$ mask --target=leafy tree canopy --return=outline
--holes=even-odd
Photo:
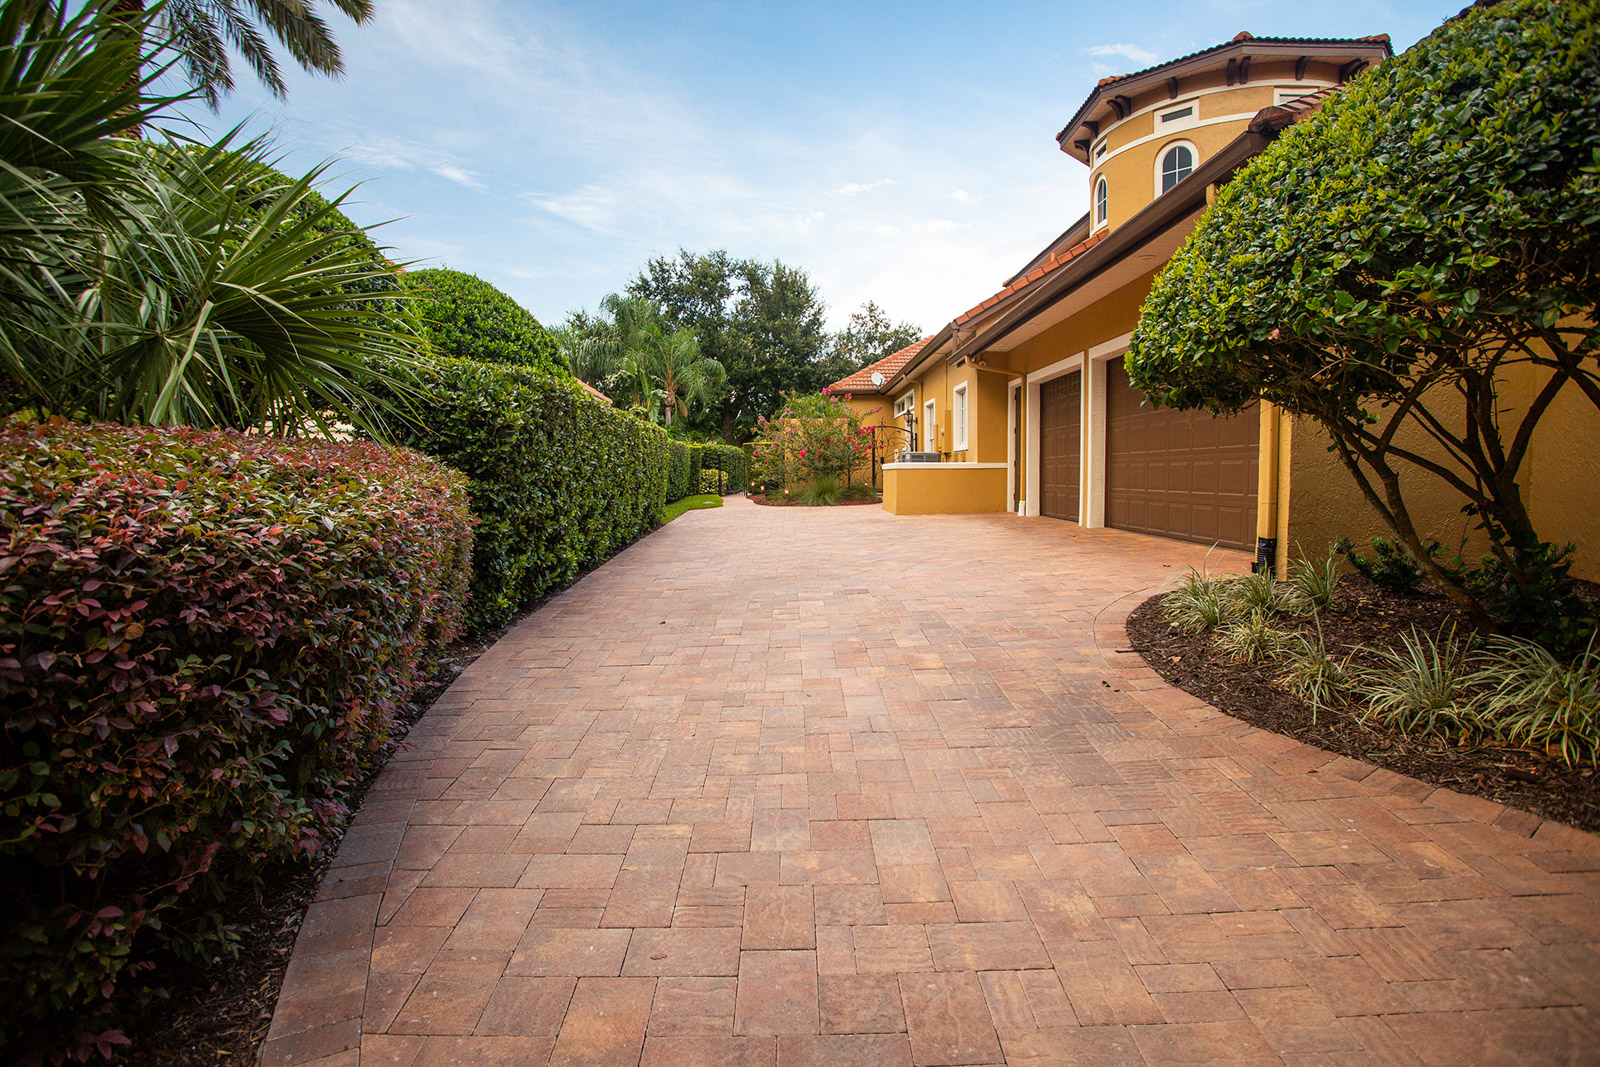
[[[893,324],[887,313],[873,301],[869,301],[852,315],[846,328],[835,335],[833,340],[834,354],[829,358],[828,381],[836,381],[917,341],[924,335],[916,324],[908,322]]]
[[[726,441],[749,438],[758,417],[774,410],[785,392],[811,392],[827,381],[823,358],[828,340],[824,324],[825,307],[804,271],[775,261],[770,264],[751,259],[734,260],[723,249],[700,255],[682,249],[676,258],[654,257],[628,287],[627,294],[653,301],[668,329],[694,329],[703,357],[716,361],[726,371],[726,391],[711,409],[713,420]]]
[[[1571,386],[1600,406],[1596,359],[1600,268],[1596,242],[1600,204],[1600,0],[1509,0],[1469,8],[1408,51],[1333,94],[1321,110],[1287,130],[1230,183],[1152,288],[1129,350],[1130,378],[1156,402],[1230,413],[1259,396],[1319,421],[1368,498],[1442,586],[1486,622],[1466,574],[1430,560],[1407,509],[1399,472],[1424,472],[1453,486],[1483,522],[1508,583],[1526,590],[1537,583],[1529,568],[1550,555],[1530,523],[1516,480],[1537,420],[1558,393]],[[1513,410],[1498,397],[1504,369],[1532,364],[1542,375],[1531,402]],[[1404,426],[1433,439],[1427,448],[1408,446]]]
[[[474,275],[445,268],[432,268],[407,272],[401,280],[404,288],[419,298],[413,310],[422,323],[422,332],[442,355],[482,362],[520,365],[550,369],[565,369],[556,342],[534,316],[508,295]]]

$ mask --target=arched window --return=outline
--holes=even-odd
[[[1185,142],[1170,146],[1162,155],[1159,168],[1158,183],[1158,196],[1170,190],[1193,172],[1195,163],[1194,149]]]
[[[1096,225],[1104,224],[1108,217],[1108,189],[1106,180],[1102,177],[1097,182],[1095,192],[1095,213]]]

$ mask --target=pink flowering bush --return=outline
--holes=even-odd
[[[831,394],[825,389],[822,394],[808,396],[786,395],[784,407],[770,419],[760,418],[752,455],[753,476],[770,487],[788,488],[820,481],[845,482],[853,470],[870,462],[873,440],[871,428],[862,424],[867,413],[855,411],[847,404],[850,394]]]

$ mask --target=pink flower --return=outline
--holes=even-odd
[[[807,450],[802,449],[799,453],[799,458],[804,459],[807,454]]]
[[[821,391],[823,395],[829,395],[831,392],[831,388],[825,386]]]

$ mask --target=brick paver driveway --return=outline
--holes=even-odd
[[[266,1064],[871,1064],[1269,1062],[1596,1062],[1600,967],[1600,840],[1328,754],[1245,726],[1162,684],[1123,647],[1121,620],[1144,591],[1206,555],[1196,546],[1007,516],[894,519],[875,508],[765,510],[734,499],[722,510],[691,513],[622,554],[521,624],[445,693],[371,792],[302,931],[263,1057]]]

